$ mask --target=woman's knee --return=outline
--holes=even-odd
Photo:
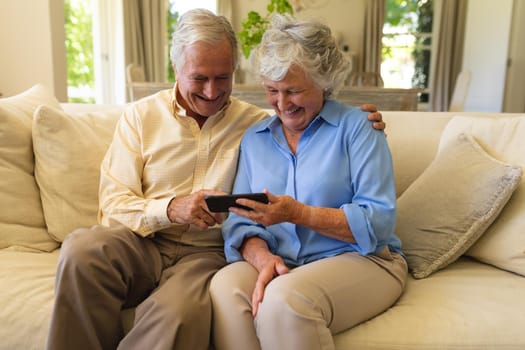
[[[212,299],[216,298],[219,299],[230,289],[232,288],[232,277],[229,271],[229,264],[221,269],[212,277],[209,288],[209,291]]]
[[[269,322],[279,322],[279,320],[289,320],[295,318],[299,315],[304,315],[310,318],[314,313],[319,312],[319,300],[316,300],[307,292],[309,288],[306,281],[294,280],[290,281],[290,278],[276,278],[266,286],[263,300],[259,306],[259,315],[258,319],[265,319]],[[290,277],[285,275],[284,277]]]
[[[252,266],[245,262],[238,262],[236,263],[230,264],[220,269],[212,278],[209,289],[210,290],[210,294],[213,300],[223,300],[233,295],[235,291],[241,290],[246,293],[251,292],[253,289],[257,275],[256,271]]]

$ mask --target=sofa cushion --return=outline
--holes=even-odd
[[[33,125],[33,139],[35,158],[35,176],[40,189],[43,209],[49,233],[56,240],[61,242],[69,232],[79,227],[89,227],[97,223],[99,174],[100,170],[100,163],[111,141],[116,123],[123,109],[116,106],[109,110],[71,114],[67,114],[61,110],[46,106],[42,106],[36,110]]]
[[[50,91],[43,85],[36,85],[28,90],[16,96],[0,99],[0,208],[0,249],[5,249],[25,251],[52,251],[59,245],[51,239],[47,232],[42,210],[39,191],[34,176],[34,161],[31,136],[31,128],[34,110],[41,104],[47,104],[56,108],[61,107]]]
[[[0,251],[0,298],[1,302],[0,311],[0,337],[1,341],[0,348],[4,350],[13,349],[21,349],[28,350],[45,349],[45,342],[49,328],[54,298],[54,286],[59,252],[59,248],[50,253],[36,253],[28,252]]]
[[[392,154],[394,168],[396,192],[397,198],[401,195],[417,177],[421,175],[428,165],[435,157],[442,131],[450,120],[455,115],[445,112],[436,113],[431,112],[387,111],[383,113],[383,118],[387,125],[386,133],[389,146]]]
[[[393,306],[378,316],[351,329],[335,336],[336,349],[383,350],[440,350],[479,349],[515,350],[524,348],[525,336],[523,329],[525,322],[525,299],[521,295],[525,287],[525,278],[478,262],[472,259],[461,257],[458,261],[424,279],[416,280],[409,278],[405,292]]]
[[[405,253],[410,271],[415,278],[423,278],[453,262],[469,248],[483,233],[498,215],[520,182],[522,171],[521,167],[508,165],[489,156],[470,135],[461,134],[448,140],[434,160],[423,173],[401,196],[398,201],[398,222],[396,231],[402,241],[403,252]]]
[[[479,260],[493,265],[525,276],[525,178],[522,178],[521,182],[503,211],[479,241],[468,250],[466,254]],[[511,117],[497,118],[486,118],[459,116],[452,119],[443,132],[440,148],[452,138],[463,132],[467,132],[475,136],[479,143],[489,154],[498,159],[505,162],[525,167],[525,115]]]

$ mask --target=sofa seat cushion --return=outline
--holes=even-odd
[[[520,296],[525,288],[525,278],[464,257],[447,267],[420,281],[410,278],[405,292],[394,306],[371,320],[335,336],[336,349],[384,350],[439,349],[514,349],[523,348],[525,337],[522,327],[525,322],[525,299]],[[0,251],[0,297],[3,301],[0,310],[0,319],[4,326],[0,328],[1,349],[13,349],[38,350],[44,347],[52,311],[55,274],[59,250],[49,253],[33,253]],[[132,324],[133,312],[129,309],[122,313],[124,329],[128,330]]]
[[[406,290],[397,303],[382,314],[335,337],[337,349],[383,350],[394,349],[398,350],[457,349],[522,349],[525,343],[525,333],[522,328],[525,323],[525,299],[521,296],[525,288],[525,278],[516,274],[501,270],[465,257],[462,257],[454,263],[424,279],[417,280],[409,278]]]
[[[47,335],[53,303],[54,285],[58,254],[58,249],[50,253],[39,253],[4,251],[0,251],[0,299],[2,303],[0,310],[0,318],[2,325],[0,329],[0,338],[2,342],[0,349],[43,349]]]
[[[54,287],[56,272],[60,249],[57,249],[49,253],[41,253],[0,250],[0,298],[1,302],[0,309],[0,349],[6,349],[42,350],[46,341],[49,328],[54,300]],[[133,324],[134,308],[124,309],[121,315],[121,321],[124,329],[129,330]]]

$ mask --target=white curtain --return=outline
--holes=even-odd
[[[135,63],[143,67],[146,81],[157,81],[161,82],[166,81],[167,69],[167,42],[168,38],[167,27],[167,11],[168,7],[167,0],[124,0],[123,7],[124,26],[125,56],[126,66],[131,63]]]
[[[232,1],[230,0],[217,0],[216,5],[217,10],[217,14],[224,16],[232,23],[232,16],[233,12],[232,5]]]
[[[467,6],[468,0],[442,0],[436,4],[441,4],[440,13],[441,13],[439,26],[438,43],[436,47],[436,52],[433,56],[435,60],[434,67],[434,73],[430,88],[430,92],[429,111],[447,111],[449,106],[456,79],[462,67],[463,48]]]
[[[97,0],[93,2],[93,33],[94,55],[95,88],[96,102],[104,104],[119,104],[126,102],[125,75],[125,66],[123,38],[122,0],[115,0],[111,1],[103,0]]]
[[[359,67],[359,71],[366,72],[370,72],[380,74],[382,41],[382,34],[385,11],[385,0],[367,0],[366,5],[363,47],[363,57],[360,61]]]

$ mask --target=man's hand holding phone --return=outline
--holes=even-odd
[[[244,194],[218,195],[210,195],[205,197],[206,203],[208,207],[211,212],[228,212],[231,207],[240,208],[249,211],[253,208],[236,203],[238,199],[245,199],[252,200],[266,204],[268,203],[268,196],[264,193],[246,193]]]
[[[224,192],[212,190],[201,190],[188,195],[176,196],[170,202],[167,208],[167,215],[171,222],[179,224],[192,224],[197,225],[200,229],[205,229],[211,226],[222,223],[224,218],[222,214],[217,212],[210,212],[205,201],[205,197],[212,195],[224,195]]]

